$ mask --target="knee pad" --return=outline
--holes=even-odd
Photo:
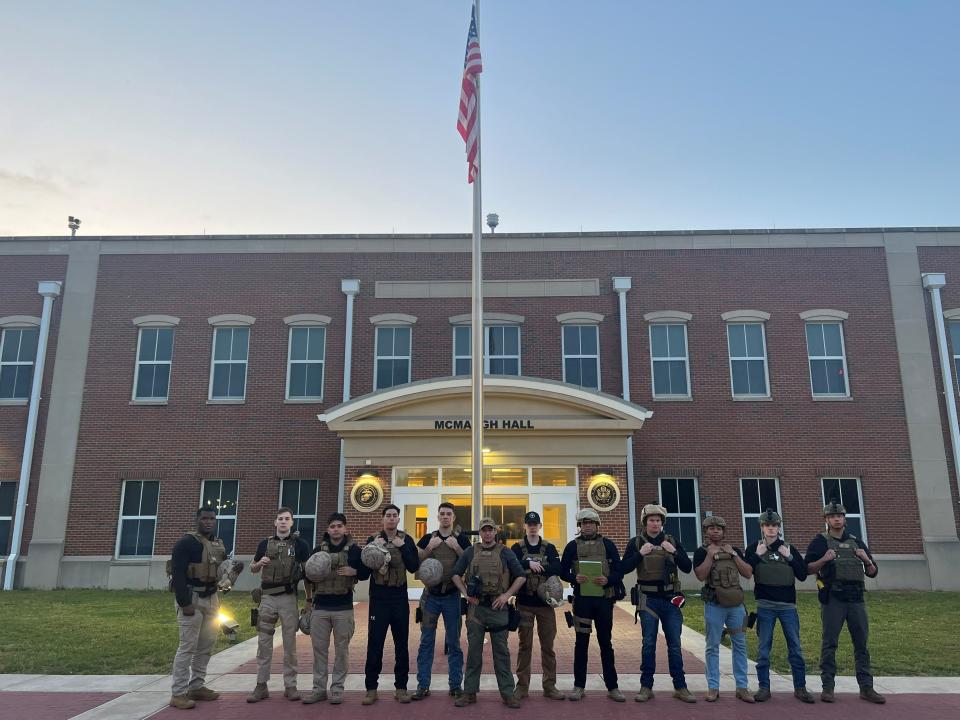
[[[574,622],[575,632],[578,633],[588,635],[592,634],[593,623],[592,619],[574,616]]]

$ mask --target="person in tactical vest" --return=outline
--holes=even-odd
[[[520,614],[516,696],[521,699],[528,695],[530,681],[534,626],[536,622],[541,652],[543,695],[549,699],[563,700],[566,696],[556,688],[556,658],[554,643],[557,632],[556,611],[539,596],[538,590],[548,577],[560,575],[560,559],[556,547],[539,536],[542,526],[540,515],[532,511],[525,514],[524,521],[526,532],[525,537],[511,548],[526,573],[526,582],[517,596],[517,604]]]
[[[619,689],[612,638],[613,608],[623,586],[623,575],[619,553],[614,543],[599,533],[600,515],[592,508],[584,508],[576,514],[579,536],[567,544],[562,555],[560,577],[573,586],[573,618],[576,632],[574,658],[574,688],[567,698],[572,701],[582,700],[585,695],[589,641],[593,626],[596,626],[598,643],[600,647],[602,674],[610,700],[624,703],[625,697]]]
[[[835,703],[834,684],[836,669],[835,655],[840,633],[845,621],[853,642],[856,674],[860,690],[860,698],[873,703],[882,704],[886,699],[874,690],[868,646],[868,619],[864,599],[864,577],[874,578],[878,573],[878,569],[866,544],[846,531],[846,509],[834,499],[822,509],[828,530],[815,536],[809,544],[805,558],[809,573],[816,573],[821,606],[822,640],[820,663],[822,685],[821,702]]]
[[[258,643],[257,658],[258,670],[256,687],[247,698],[247,703],[254,703],[269,697],[268,684],[273,653],[273,639],[276,623],[280,621],[284,654],[283,659],[284,695],[288,700],[295,701],[302,699],[296,685],[297,675],[296,633],[298,628],[299,614],[297,602],[299,581],[302,575],[302,564],[310,555],[309,545],[296,534],[292,534],[293,518],[291,508],[282,507],[277,510],[275,522],[276,534],[259,542],[250,570],[254,574],[262,573],[260,589],[254,591],[254,598],[258,600]]]
[[[459,698],[463,674],[463,654],[460,643],[461,617],[460,594],[452,580],[454,567],[458,559],[470,545],[470,540],[455,527],[455,506],[448,502],[442,502],[438,508],[438,530],[423,536],[417,544],[420,562],[432,557],[439,561],[443,568],[442,580],[437,586],[425,588],[421,600],[421,636],[417,659],[417,688],[410,698],[416,701],[429,696],[435,648],[436,633],[439,619],[442,614],[445,630],[445,644],[447,652],[449,695]]]
[[[179,540],[172,549],[170,565],[171,588],[174,592],[179,632],[179,643],[172,667],[172,694],[170,705],[179,709],[194,708],[196,701],[215,701],[220,694],[204,686],[206,670],[219,628],[219,611],[220,603],[217,587],[219,568],[228,556],[221,540],[215,537],[217,514],[215,507],[205,506],[196,511],[196,529]],[[242,568],[242,563],[234,562],[234,572]]]
[[[673,697],[687,703],[692,703],[697,701],[687,688],[681,651],[681,637],[683,622],[679,572],[689,573],[692,569],[691,560],[678,540],[663,530],[668,510],[656,504],[648,504],[641,511],[641,534],[629,541],[623,557],[622,569],[625,574],[637,569],[636,600],[643,638],[641,672],[641,687],[634,699],[638,702],[646,702],[654,697],[653,689],[658,631],[661,622],[667,644],[668,664],[674,687]]]
[[[743,604],[744,596],[739,577],[750,578],[753,573],[752,567],[745,561],[741,550],[724,541],[726,523],[721,517],[714,515],[704,518],[702,525],[705,537],[702,546],[696,550],[693,560],[695,576],[704,583],[702,590],[706,634],[705,660],[708,691],[706,699],[709,703],[719,700],[719,647],[724,631],[730,636],[733,659],[733,670],[736,683],[736,698],[748,703],[756,702],[749,689],[747,673],[746,612]]]
[[[484,640],[486,633],[490,632],[495,674],[503,703],[513,710],[521,706],[520,698],[516,698],[508,645],[511,609],[508,604],[510,599],[525,583],[525,574],[516,557],[509,549],[496,541],[497,525],[491,518],[483,518],[479,523],[480,542],[473,544],[459,557],[453,571],[453,582],[468,601],[467,628],[468,649],[463,694],[456,698],[454,705],[460,707],[476,703],[482,669]]]
[[[361,564],[359,547],[347,532],[347,518],[341,513],[332,513],[328,519],[327,528],[319,544],[311,553],[326,552],[331,558],[330,576],[318,582],[305,581],[306,598],[313,608],[310,617],[310,634],[313,651],[313,684],[311,694],[303,699],[304,705],[327,700],[328,659],[331,633],[334,641],[334,659],[329,691],[329,704],[340,704],[343,700],[344,686],[349,667],[349,645],[355,630],[353,596]]]
[[[800,623],[796,603],[795,580],[804,581],[808,574],[803,556],[780,537],[782,521],[780,515],[770,508],[759,516],[761,539],[746,549],[745,558],[753,569],[754,587],[757,609],[758,656],[756,666],[759,687],[755,697],[756,703],[771,700],[770,683],[770,655],[776,623],[778,619],[787,644],[788,658],[792,673],[795,697],[805,703],[814,703],[813,695],[806,688],[805,662],[800,641]]]
[[[409,658],[408,645],[410,608],[407,593],[406,572],[415,572],[420,565],[416,545],[411,537],[398,528],[401,510],[395,505],[387,503],[382,510],[382,530],[375,536],[367,537],[367,544],[374,543],[389,551],[389,563],[379,570],[374,571],[362,564],[358,576],[360,580],[370,580],[369,597],[368,641],[365,668],[365,695],[361,704],[370,705],[378,700],[377,690],[387,632],[392,634],[395,657],[395,699],[402,703],[410,703],[411,696],[407,689],[409,670]]]

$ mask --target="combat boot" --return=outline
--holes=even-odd
[[[755,699],[749,688],[737,688],[735,694],[736,698],[744,702],[751,704],[755,702]]]
[[[719,689],[709,689],[705,698],[705,702],[715,702],[719,700]]]
[[[763,687],[761,686],[758,690],[754,696],[755,702],[760,703],[765,702],[771,699],[772,696],[769,688]]]
[[[331,705],[340,705],[343,701],[343,692],[335,691],[331,692],[329,701]]]
[[[268,698],[269,696],[269,692],[266,683],[257,683],[257,684],[254,690],[246,699],[246,703],[255,703]]]
[[[284,697],[291,701],[301,701],[301,694],[295,686],[289,686],[284,688]]]
[[[553,700],[566,700],[566,695],[558,690],[554,685],[550,687],[544,688],[543,693],[544,697]]]
[[[573,701],[579,701],[583,699],[585,695],[585,689],[580,687],[575,686],[572,691],[568,696],[568,700]]]
[[[428,688],[418,687],[411,696],[411,700],[418,701],[424,699],[430,695],[430,689]]]
[[[673,698],[680,700],[687,703],[696,703],[697,701],[694,695],[690,692],[688,688],[684,687],[675,689],[673,693]],[[653,696],[651,690],[651,697]]]
[[[396,689],[394,694],[394,698],[400,703],[407,704],[411,702],[411,696],[409,692],[405,689]]]
[[[814,695],[808,691],[806,687],[802,687],[794,689],[794,697],[798,699],[802,702],[810,704],[815,703]]]
[[[514,695],[504,696],[502,699],[503,703],[509,708],[513,709],[517,709],[521,708],[522,704],[521,699],[517,698],[515,694]]]
[[[823,689],[821,693],[820,698],[821,702],[826,703],[835,703],[835,697],[833,689]]]
[[[651,687],[641,686],[640,691],[636,695],[634,699],[637,702],[646,702],[654,698],[654,694]]]
[[[194,700],[190,699],[186,693],[182,695],[175,695],[171,697],[169,705],[178,709],[190,709],[194,708],[196,704]]]
[[[886,701],[884,696],[876,692],[872,686],[862,687],[859,694],[860,698],[869,702],[877,704],[884,704]]]
[[[626,699],[622,692],[617,688],[612,689],[608,690],[607,695],[608,698],[616,702],[625,702]]]
[[[376,688],[371,690],[367,690],[361,702],[362,705],[368,706],[373,704],[377,702],[378,696]]]
[[[514,693],[514,696],[521,700],[528,696],[528,688],[524,686],[517,686]]]
[[[198,701],[212,701],[217,700],[221,694],[206,687],[202,686],[188,691],[188,696],[191,700]]]
[[[455,699],[454,706],[457,707],[464,707],[470,704],[475,704],[477,701],[477,697],[475,693],[463,693]]]
[[[302,699],[303,704],[311,704],[319,702],[326,701],[328,696],[326,690],[316,690]]]

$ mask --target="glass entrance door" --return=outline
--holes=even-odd
[[[529,500],[529,495],[511,495],[484,495],[484,515],[491,518],[499,525],[501,539],[508,547],[522,538],[525,532],[523,521],[524,516],[528,510]]]

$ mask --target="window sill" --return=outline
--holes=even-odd
[[[825,395],[821,396],[815,395],[811,399],[816,402],[824,402],[851,401],[853,400],[852,396],[848,395],[842,396],[833,396]]]
[[[129,405],[134,406],[165,406],[168,404],[168,400],[145,400],[133,400],[129,402]]]
[[[692,396],[654,396],[653,401],[656,402],[692,402],[693,400]]]
[[[132,556],[128,557],[116,557],[111,559],[111,565],[137,566],[146,566],[152,563],[154,560],[153,556]]]
[[[284,404],[323,404],[323,398],[287,398],[284,400]]]
[[[772,396],[732,396],[732,400],[736,402],[769,402],[773,400]]]
[[[6,399],[0,399],[0,406],[25,406],[29,404],[29,399],[11,398]]]
[[[245,404],[245,398],[239,398],[237,399],[208,399],[206,402],[207,405],[240,405]]]

